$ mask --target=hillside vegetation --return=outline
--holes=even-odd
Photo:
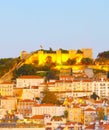
[[[35,64],[36,63],[25,64],[25,62],[21,62],[24,63],[18,68],[16,68],[12,71],[13,75],[13,79],[14,79],[22,75],[39,75],[43,77],[45,76],[47,80],[52,79],[58,79],[59,74],[59,70],[54,69],[56,68],[56,63],[54,63],[50,60],[50,56],[47,60],[45,65],[40,65],[40,67],[37,63]],[[85,58],[81,59],[81,65],[109,65],[109,51],[106,51],[99,53],[96,59]],[[1,77],[7,73],[18,64],[23,60],[19,59],[21,58],[19,57],[15,58],[1,58],[0,61],[0,77]],[[68,59],[66,63],[63,64],[67,66],[71,65],[75,65],[75,64],[77,65],[75,61],[75,59]],[[51,49],[47,51],[53,52],[55,52]],[[37,52],[32,52],[32,55],[38,52],[36,51]],[[65,50],[63,51],[67,53],[67,50]],[[98,71],[104,71],[102,69],[100,70]],[[99,72],[97,71],[93,71],[96,72],[94,73]]]
[[[16,65],[14,64],[18,64],[20,62],[20,58],[19,57],[17,58],[1,58],[0,61],[0,77],[4,75],[6,73],[12,68]]]

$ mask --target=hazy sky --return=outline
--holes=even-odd
[[[93,56],[96,57],[98,53],[109,50],[109,0],[0,0],[0,58],[18,57],[23,49],[30,52],[40,49],[40,45],[42,45],[44,49],[48,49],[51,47],[54,51],[60,48],[65,49],[75,49],[77,50],[83,48],[93,48]]]

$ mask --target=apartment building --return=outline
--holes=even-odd
[[[53,116],[60,116],[64,115],[64,111],[66,110],[64,106],[58,106],[51,104],[35,104],[32,108],[32,113],[33,117],[35,115],[45,115],[45,114]]]
[[[86,126],[92,123],[94,123],[97,116],[97,113],[95,108],[88,108],[84,110],[84,125],[86,125]]]
[[[19,100],[17,104],[17,111],[19,114],[23,114],[23,116],[31,116],[32,114],[32,108],[36,102],[32,100],[28,99],[24,99],[26,100]]]
[[[4,83],[0,83],[0,95],[3,96],[13,96],[13,91],[14,83],[8,82],[2,82]]]
[[[19,88],[31,88],[33,86],[38,86],[39,84],[44,82],[44,78],[43,78],[39,76],[20,76],[22,77],[18,77],[16,80],[16,87]]]
[[[22,89],[22,97],[23,101],[25,99],[31,99],[32,100],[36,97],[40,97],[40,94],[39,87],[37,86],[33,87],[31,89],[25,88]]]
[[[94,92],[100,97],[108,97],[109,95],[109,80],[105,79],[101,79],[99,80],[95,80],[93,81],[92,90]]]
[[[11,111],[16,109],[17,105],[17,99],[14,97],[9,96],[7,97],[1,97],[0,100],[0,104],[1,108],[7,111]]]
[[[68,120],[72,122],[76,122],[83,123],[84,119],[84,114],[82,108],[77,105],[75,105],[69,108],[68,109]]]

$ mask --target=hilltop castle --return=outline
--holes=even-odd
[[[72,50],[62,51],[61,49],[54,51],[49,51],[47,52],[43,50],[39,50],[36,52],[32,54],[31,55],[26,52],[27,51],[22,51],[20,55],[21,60],[22,59],[26,59],[26,63],[28,64],[29,63],[33,63],[37,62],[38,65],[42,65],[46,63],[47,59],[48,60],[60,65],[65,62],[69,59],[73,59],[76,58],[78,64],[82,58],[91,58],[91,59],[93,58],[92,53],[92,48],[84,48],[80,50]]]

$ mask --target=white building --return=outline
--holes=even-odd
[[[14,97],[2,97],[4,98],[0,98],[0,104],[1,108],[7,111],[15,110],[17,106],[17,99]]]
[[[31,100],[36,97],[40,97],[40,92],[38,86],[37,87],[29,89],[27,88],[23,89],[22,94],[22,99],[31,99]]]
[[[33,86],[38,86],[39,84],[44,82],[44,78],[43,78],[39,76],[22,76],[16,79],[16,87],[19,88],[31,88]]]
[[[58,106],[50,104],[37,104],[33,106],[32,109],[32,113],[33,117],[35,115],[44,115],[45,114],[53,116],[60,116],[64,115],[64,113],[65,109],[66,111],[65,106]]]
[[[55,91],[60,92],[58,93],[64,92],[63,95],[64,93],[64,97],[69,96],[77,97],[90,96],[92,93],[92,80],[88,79],[86,80],[76,80],[70,81],[72,80],[62,81],[60,80],[55,82]]]
[[[96,93],[99,97],[109,97],[109,81],[108,80],[100,79],[102,80],[99,80],[95,81],[97,80],[93,81],[93,87],[92,91]]]

